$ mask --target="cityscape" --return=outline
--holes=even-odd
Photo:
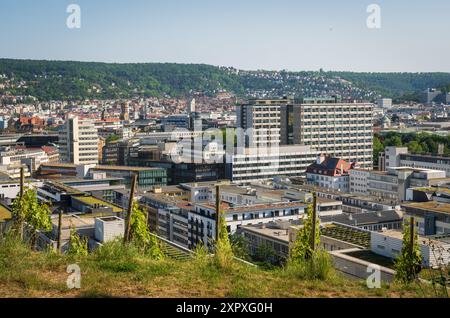
[[[152,63],[128,52],[139,61],[123,60],[123,51],[117,50],[117,61],[92,55],[42,55],[41,44],[35,46],[35,53],[12,48],[0,48],[0,298],[184,298],[168,309],[175,313],[209,314],[220,309],[191,303],[187,299],[242,299],[237,303],[228,303],[223,312],[277,313],[278,304],[272,298],[448,298],[450,271],[450,66],[436,55],[422,60],[416,56],[417,69],[385,71],[382,58],[370,69],[362,64],[351,65],[336,58],[335,72],[321,69],[300,68],[286,55],[286,68],[275,69],[285,53],[275,53],[257,70],[251,64],[191,63],[191,46],[186,47],[187,60],[169,59]],[[96,8],[84,1],[62,4],[62,32],[80,32],[73,41],[84,41]],[[391,27],[391,12],[382,19],[393,6],[364,3],[360,24],[373,33]],[[336,22],[327,32],[337,32],[348,25]],[[11,0],[4,8],[18,15]],[[449,7],[444,1],[433,0],[435,6]],[[136,2],[129,12],[145,8]],[[58,44],[70,50],[71,44],[59,40]],[[313,10],[314,5],[305,5],[304,10]],[[15,24],[8,19],[0,25]],[[204,52],[206,61],[213,57]]]

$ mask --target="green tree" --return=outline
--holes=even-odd
[[[407,144],[408,149],[410,153],[420,154],[423,153],[423,148],[419,142],[415,140],[411,141]]]
[[[232,247],[233,253],[235,256],[241,259],[247,260],[250,258],[249,255],[248,239],[244,236],[240,234],[234,233],[236,234],[230,235],[230,242]]]
[[[313,227],[315,225],[315,238],[314,238],[316,248],[320,243],[320,221],[317,219],[314,225],[313,216],[313,204],[308,205],[305,217],[303,220],[303,227],[301,227],[297,233],[297,236],[295,241],[291,247],[290,256],[290,260],[294,262],[299,262],[307,259],[313,256],[313,251],[311,247],[311,239]]]
[[[42,231],[46,232],[51,231],[52,227],[51,219],[50,218],[51,212],[48,205],[39,203],[36,192],[35,190],[25,187],[22,198],[18,195],[12,204],[12,213],[15,221],[15,225],[19,232],[21,237],[23,238],[23,234],[24,222],[26,222],[31,229],[31,241],[33,247],[36,240],[37,231]]]
[[[227,228],[227,224],[225,219],[220,212],[219,223],[217,227],[219,231],[218,239],[215,243],[215,260],[217,265],[222,268],[226,268],[232,265],[234,257],[233,250],[231,245]]]
[[[379,154],[382,152],[384,152],[384,148],[385,148],[379,137],[375,135],[374,137],[373,146],[373,159],[375,167],[377,164],[378,166]]]
[[[133,203],[131,218],[130,223],[130,236],[131,242],[137,246],[147,254],[156,259],[163,259],[163,254],[160,248],[157,240],[155,236],[151,235],[150,231],[147,224],[147,214],[139,206],[137,202]]]
[[[394,135],[394,136],[386,138],[385,142],[385,146],[390,146],[401,147],[403,145],[401,137],[398,135]]]
[[[414,242],[411,242],[411,227],[408,221],[405,221],[404,225],[403,236],[403,241],[402,250],[400,256],[396,260],[395,264],[396,276],[396,280],[405,283],[411,282],[416,279],[418,274],[421,270],[422,261],[422,257],[419,244],[418,243],[418,238],[417,231],[414,231]],[[412,243],[413,245],[411,249]]]
[[[120,137],[114,134],[111,134],[113,135],[109,135],[106,139],[105,142],[108,143],[119,140],[120,138]]]
[[[70,242],[67,254],[74,256],[87,256],[88,254],[88,242],[87,238],[81,238],[77,232],[73,229],[72,228],[70,235]]]

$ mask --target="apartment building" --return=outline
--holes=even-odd
[[[337,158],[325,157],[324,155],[320,155],[315,163],[308,166],[306,173],[308,184],[312,185],[344,192],[349,192],[349,171],[354,167],[354,163],[349,163],[344,160]]]
[[[61,161],[66,163],[81,164],[97,164],[99,160],[99,140],[98,133],[93,121],[89,120],[80,119],[77,117],[73,117],[67,119],[65,124],[59,134],[60,158]]]
[[[237,206],[224,202],[221,205],[221,210],[227,223],[227,229],[229,233],[235,233],[241,226],[253,224],[265,223],[277,221],[290,221],[299,220],[303,215],[306,207],[304,203],[298,202],[277,202],[244,206]],[[190,247],[195,247],[200,241],[206,246],[210,246],[211,241],[215,236],[216,231],[215,212],[216,214],[215,205],[211,203],[200,203],[195,205],[195,212],[189,212],[189,235]]]

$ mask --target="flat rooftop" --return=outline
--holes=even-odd
[[[274,227],[273,228],[268,225],[264,225],[257,224],[259,225],[251,225],[241,226],[242,230],[247,231],[263,236],[269,237],[276,240],[280,241],[285,244],[289,246],[289,232],[287,229],[283,229]]]
[[[262,204],[258,204],[246,206],[232,206],[229,204],[221,201],[221,210],[225,212],[230,212],[230,213],[234,212],[239,213],[255,211],[261,210],[278,209],[297,207],[306,207],[306,204],[302,202],[281,202]],[[208,209],[215,209],[215,205],[208,203],[199,203],[198,206],[207,208]]]
[[[62,218],[62,229],[79,228],[94,227],[95,225],[95,220],[96,216],[92,215],[83,215],[65,214]],[[57,228],[59,223],[59,218],[57,215],[53,215],[51,220],[53,225],[53,226]]]
[[[122,208],[104,200],[99,199],[92,196],[75,196],[71,198],[79,201],[87,205],[92,206],[97,205],[104,206],[112,208],[113,212],[115,213],[119,213],[124,212]]]
[[[431,243],[435,245],[436,246],[441,246],[449,244],[443,241],[437,239],[427,238],[429,237],[418,236],[418,240],[419,244],[427,245]],[[388,231],[379,232],[375,232],[375,233],[387,236],[388,237],[394,238],[396,239],[403,240],[403,234],[401,231],[393,230],[386,230]]]
[[[364,231],[357,228],[353,227],[344,226],[339,224],[331,224],[325,226],[321,228],[321,235],[329,237],[338,240],[344,241],[348,243],[353,244],[360,246],[364,248],[370,248],[370,234],[368,231]]]
[[[409,208],[421,209],[422,210],[431,211],[439,213],[443,213],[450,214],[450,203],[443,203],[434,201],[430,201],[428,202],[417,202],[405,203],[401,204],[402,207]]]
[[[71,168],[75,169],[77,166],[77,165],[69,163],[44,163],[39,167],[50,168],[54,167],[57,168]]]
[[[158,170],[164,170],[164,168],[152,167],[139,167],[121,166],[96,166],[91,169],[93,170],[114,171],[132,171],[137,172],[141,171]]]
[[[4,206],[0,204],[0,222],[7,221],[5,220],[10,220],[12,217],[12,215],[9,209]]]

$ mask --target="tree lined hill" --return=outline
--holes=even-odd
[[[232,92],[241,97],[264,97],[288,95],[316,97],[340,94],[345,98],[369,100],[373,101],[379,96],[398,98],[417,99],[419,92],[431,87],[441,88],[450,86],[450,73],[373,73],[327,72],[322,71],[314,72],[260,71],[245,71],[232,68],[198,64],[148,63],[123,64],[88,62],[24,60],[0,59],[0,95],[32,96],[41,101],[56,100],[80,100],[88,98],[97,98],[101,99],[161,96],[183,97],[198,93],[213,96],[222,91]]]

